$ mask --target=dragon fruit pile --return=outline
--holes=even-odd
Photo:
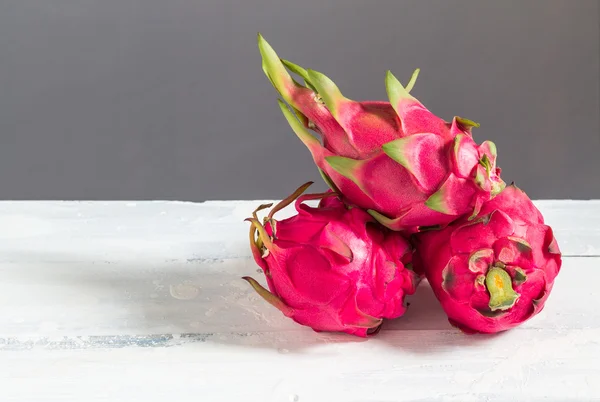
[[[452,325],[467,333],[494,333],[512,328],[537,314],[543,309],[561,265],[561,254],[551,229],[526,194],[514,185],[506,186],[496,165],[497,153],[495,144],[487,140],[479,145],[473,139],[471,129],[480,125],[458,116],[448,123],[433,114],[410,93],[419,74],[417,69],[405,87],[388,70],[385,81],[389,102],[375,101],[359,102],[346,98],[332,80],[320,73],[280,58],[259,33],[258,42],[264,72],[281,97],[278,105],[293,131],[309,150],[323,178],[331,189],[321,194],[303,194],[311,183],[306,183],[277,205],[260,205],[250,219],[250,246],[255,260],[264,272],[268,289],[252,278],[244,277],[258,294],[288,317],[317,331],[338,331],[364,337],[378,332],[384,319],[398,318],[406,312],[405,296],[413,294],[422,278],[426,278]],[[294,202],[297,215],[276,221],[275,213]],[[257,213],[272,207],[261,220]]]

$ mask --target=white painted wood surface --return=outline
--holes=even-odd
[[[0,202],[0,401],[202,401],[285,402],[482,401],[600,401],[600,317],[598,284],[600,280],[600,201],[540,201],[536,203],[553,227],[564,256],[563,268],[543,313],[516,329],[496,336],[466,336],[450,327],[426,283],[421,285],[406,316],[386,324],[379,336],[365,341],[344,335],[319,334],[293,323],[257,297],[240,276],[249,275],[262,278],[249,255],[246,218],[259,202],[228,201],[197,204],[178,202]]]

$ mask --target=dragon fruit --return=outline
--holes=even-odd
[[[406,88],[388,70],[385,82],[390,102],[377,101],[357,102],[344,97],[336,85],[328,77],[314,70],[307,70],[289,61],[280,59],[272,48],[259,33],[258,42],[264,72],[281,96],[291,107],[279,100],[281,110],[296,134],[308,148],[325,181],[336,191],[344,195],[345,201],[365,209],[382,224],[393,230],[418,231],[420,227],[443,226],[465,214],[477,214],[482,204],[501,191],[506,186],[500,178],[500,169],[496,167],[496,146],[487,140],[478,147],[472,138],[471,129],[479,124],[456,116],[451,124],[434,115],[409,93],[415,83],[419,70],[415,71]],[[293,79],[287,69],[304,79],[305,86]],[[309,128],[322,137],[322,143],[310,133]]]
[[[451,324],[467,332],[493,333],[509,329],[534,316],[542,310],[561,266],[561,254],[551,228],[545,224],[542,215],[523,191],[511,185],[492,200],[484,204],[478,216],[472,220],[464,218],[439,231],[424,232],[416,235],[415,269],[424,271],[435,294],[449,318]]]
[[[412,252],[410,244],[397,232],[391,231],[377,224],[370,215],[358,208],[346,207],[334,192],[300,196],[311,183],[301,187],[292,195],[274,207],[261,223],[256,213],[272,205],[261,205],[248,220],[252,223],[250,230],[250,244],[254,258],[265,274],[269,291],[252,278],[245,277],[258,294],[288,317],[317,331],[340,331],[362,337],[375,332],[380,328],[383,318],[394,318],[402,315],[406,308],[403,302],[405,295],[414,293],[418,280],[411,268]],[[297,215],[278,221],[274,219],[274,214],[295,200]],[[317,207],[307,206],[303,201],[321,199]]]

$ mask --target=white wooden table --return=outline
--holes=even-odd
[[[541,201],[536,203],[554,229],[564,256],[563,267],[544,311],[519,328],[496,336],[467,336],[450,327],[426,283],[422,284],[404,318],[386,324],[378,336],[367,341],[345,335],[319,334],[294,323],[260,299],[240,277],[247,274],[263,280],[249,254],[246,217],[261,201],[231,202],[182,203],[178,202],[0,202],[0,401],[201,401],[280,402],[489,401],[600,401],[600,201]]]

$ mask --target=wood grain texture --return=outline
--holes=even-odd
[[[544,311],[517,329],[494,336],[466,336],[450,327],[426,282],[421,285],[405,317],[386,323],[380,335],[367,341],[343,335],[319,334],[293,323],[257,297],[240,277],[247,274],[262,278],[247,251],[247,224],[242,221],[260,201],[248,202],[237,201],[196,204],[172,202],[0,202],[0,400],[44,401],[48,400],[179,401],[448,401],[488,400],[575,401],[600,400],[600,311],[595,306],[598,296],[595,283],[600,279],[600,201],[544,201],[536,203],[552,226],[565,256],[562,270]]]

